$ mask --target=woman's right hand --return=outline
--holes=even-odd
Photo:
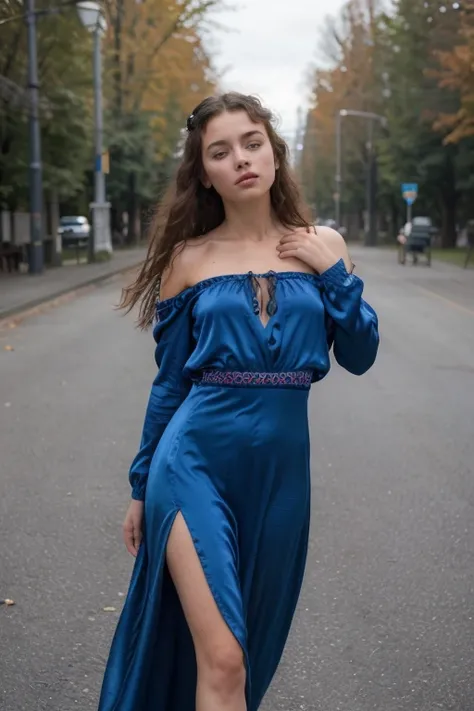
[[[130,553],[135,557],[137,556],[139,547],[142,539],[142,526],[143,520],[144,502],[132,499],[126,514],[123,526],[123,535],[125,544],[128,551]]]

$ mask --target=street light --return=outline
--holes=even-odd
[[[110,203],[106,202],[105,177],[103,170],[103,123],[102,100],[102,68],[101,39],[107,28],[106,21],[100,4],[91,0],[86,0],[77,4],[80,18],[85,27],[94,35],[94,105],[95,127],[95,157],[94,202],[90,205],[92,212],[92,234],[89,254],[92,261],[96,253],[103,252],[112,253],[112,247],[110,227]]]
[[[386,118],[376,113],[343,109],[338,111],[336,118],[336,160],[335,191],[334,199],[335,203],[335,220],[339,227],[340,222],[341,212],[342,164],[342,118],[349,116],[361,117],[367,119],[369,123],[368,151],[369,153],[369,173],[367,193],[368,234],[370,243],[374,242],[374,226],[372,218],[372,198],[371,181],[373,165],[373,125],[374,121],[379,121],[382,126],[386,126],[387,122]]]

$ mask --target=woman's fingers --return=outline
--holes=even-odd
[[[303,241],[304,237],[302,235],[298,234],[291,234],[285,236],[280,239],[279,245],[282,245],[287,244],[293,242],[299,242]]]
[[[134,532],[134,542],[136,554],[138,554],[138,550],[140,546],[142,538],[141,523],[141,521],[135,521],[134,524],[135,525]]]
[[[125,543],[127,550],[131,555],[136,556],[137,552],[137,549],[135,545],[135,541],[136,537],[135,528],[133,520],[128,518],[124,523],[123,532],[124,543]]]
[[[144,505],[143,501],[131,500],[123,525],[123,536],[126,547],[129,553],[135,557],[137,556],[142,539],[142,528]]]
[[[136,556],[136,552],[135,548],[134,539],[132,533],[125,538],[125,544],[128,552],[135,557]]]
[[[303,248],[302,244],[296,240],[292,240],[284,243],[280,243],[277,247],[277,252],[280,258],[285,258],[302,256],[301,255]]]
[[[301,251],[297,249],[293,248],[292,248],[284,250],[280,250],[279,255],[279,257],[283,259],[285,258],[289,258],[293,257],[297,258],[301,258]]]

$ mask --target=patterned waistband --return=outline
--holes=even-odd
[[[310,389],[312,381],[312,371],[272,372],[253,372],[231,371],[207,370],[202,372],[201,376],[198,382],[205,384],[229,387],[272,387],[304,389]]]

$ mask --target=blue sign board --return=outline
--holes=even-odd
[[[418,194],[418,184],[414,183],[404,183],[401,187],[402,191],[402,195],[408,206],[409,205],[413,205],[417,198]]]

